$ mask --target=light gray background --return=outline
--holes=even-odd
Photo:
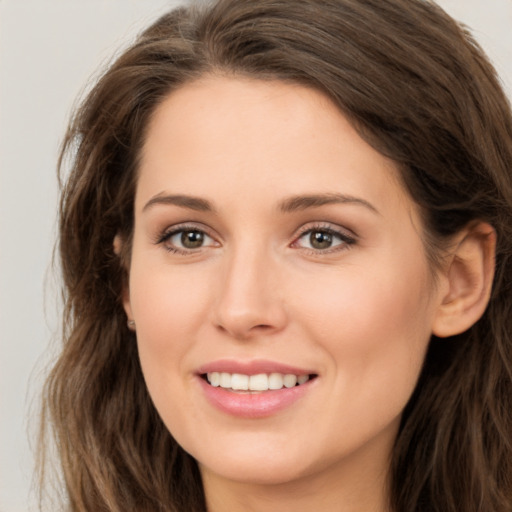
[[[58,148],[73,102],[97,69],[140,30],[168,8],[176,4],[178,0],[0,0],[0,512],[21,512],[35,510],[30,492],[33,467],[29,436],[37,427],[37,395],[49,355],[48,344],[58,333],[58,299],[50,265],[55,233],[57,194],[55,167]],[[502,77],[508,94],[512,98],[512,0],[439,0],[440,4],[452,15],[472,27],[477,38],[487,51]]]

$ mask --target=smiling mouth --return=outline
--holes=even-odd
[[[217,372],[209,372],[200,376],[213,387],[218,387],[235,392],[241,392],[258,393],[268,391],[273,391],[300,386],[317,377],[315,374],[307,374],[301,375],[277,373],[249,375],[237,373]]]

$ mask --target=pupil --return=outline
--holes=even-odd
[[[310,236],[310,240],[311,246],[317,249],[324,249],[329,248],[332,244],[332,235],[326,232],[322,232],[316,231],[318,232],[312,232]]]
[[[201,247],[204,241],[204,237],[203,233],[196,231],[187,231],[182,233],[181,238],[182,245],[187,248],[191,249]]]

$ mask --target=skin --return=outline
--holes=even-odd
[[[402,412],[416,384],[430,336],[449,287],[442,275],[435,285],[421,237],[421,221],[417,210],[400,183],[395,165],[369,146],[328,99],[316,91],[288,84],[219,77],[205,77],[172,93],[158,108],[152,120],[143,150],[135,203],[135,227],[125,306],[128,318],[135,320],[140,358],[148,389],[161,417],[177,441],[198,461],[210,511],[386,511],[388,462]],[[310,369],[318,376],[298,402],[266,418],[238,418],[218,410],[205,397],[198,380],[197,367],[219,359],[246,361],[264,359]],[[352,200],[282,210],[291,197],[342,194]],[[184,248],[180,232],[169,238],[168,232],[193,229],[205,233],[203,246]],[[331,248],[312,248],[310,232],[322,235],[326,229],[334,231]],[[169,195],[184,195],[210,202],[211,211],[197,210],[198,203],[160,199]]]

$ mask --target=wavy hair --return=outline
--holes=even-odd
[[[126,276],[123,264],[130,258],[130,243],[125,243],[121,259],[113,253],[113,240],[117,233],[129,242],[133,227],[133,205],[139,158],[149,120],[160,103],[174,90],[208,73],[296,83],[325,92],[373,147],[396,162],[408,192],[422,210],[427,251],[434,265],[442,242],[477,218],[490,223],[497,233],[496,269],[492,294],[485,315],[467,332],[445,340],[432,339],[416,389],[404,412],[390,467],[390,495],[392,512],[511,512],[512,504],[512,113],[494,70],[470,34],[430,0],[221,0],[175,9],[155,22],[108,68],[74,114],[64,141],[60,162],[61,176],[67,160],[71,168],[62,185],[59,249],[65,297],[62,350],[44,389],[43,440],[52,432],[61,463],[69,512],[200,512],[206,509],[197,463],[181,449],[160,420],[146,389],[138,358],[135,336],[127,327],[121,298]]]

